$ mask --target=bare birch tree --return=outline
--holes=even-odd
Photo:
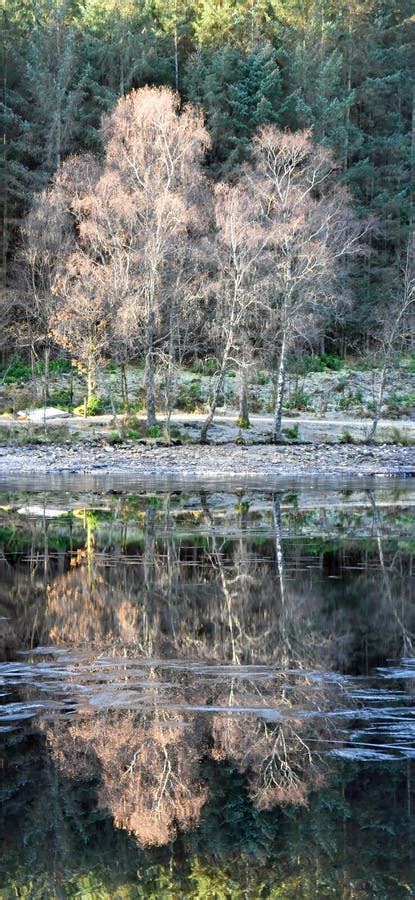
[[[134,341],[134,335],[145,359],[145,379],[148,428],[156,424],[155,374],[158,350],[168,339],[172,326],[169,309],[182,262],[185,245],[189,243],[189,232],[198,228],[199,206],[199,192],[202,181],[200,164],[208,139],[200,113],[188,106],[179,114],[179,100],[170,90],[144,88],[121,99],[112,114],[105,119],[103,128],[106,145],[106,165],[104,178],[112,180],[107,203],[100,211],[97,202],[95,212],[111,254],[118,257],[123,286],[121,291],[120,320]]]
[[[261,262],[268,242],[268,234],[261,226],[260,211],[254,184],[244,176],[238,184],[231,186],[219,184],[215,192],[215,209],[216,231],[213,241],[213,256],[216,270],[212,287],[215,296],[214,331],[214,340],[219,360],[218,370],[213,380],[209,411],[201,429],[201,441],[206,443],[208,431],[213,421],[219,398],[223,388],[227,368],[232,360],[237,361],[241,359],[247,338],[248,323],[257,309]]]
[[[89,403],[97,391],[96,371],[99,363],[105,358],[108,348],[110,321],[114,313],[109,298],[106,269],[78,250],[73,253],[66,261],[62,272],[57,275],[54,284],[54,291],[60,295],[59,309],[54,319],[53,334],[59,344],[65,347],[82,365],[86,373],[87,403]]]
[[[262,279],[264,307],[268,324],[268,342],[270,358],[276,369],[276,391],[273,430],[273,439],[278,442],[281,438],[281,425],[287,355],[299,337],[304,338],[321,325],[329,309],[342,301],[337,295],[336,284],[340,260],[348,254],[361,252],[359,241],[368,226],[359,225],[348,210],[348,195],[334,180],[335,166],[328,152],[320,146],[313,145],[309,130],[295,134],[283,133],[273,126],[267,126],[259,132],[254,142],[254,164],[251,176],[263,206],[263,227],[268,233],[267,253],[263,260],[264,271]]]

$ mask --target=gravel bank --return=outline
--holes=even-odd
[[[91,475],[96,479],[105,476],[128,479],[218,480],[261,479],[265,482],[283,477],[339,477],[388,476],[415,477],[415,448],[386,445],[372,447],[345,445],[240,446],[236,445],[159,447],[149,445],[119,446],[88,446],[81,444],[68,447],[55,445],[18,447],[4,444],[0,449],[0,482],[15,481],[60,476],[73,479],[78,476]]]

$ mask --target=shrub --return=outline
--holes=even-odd
[[[96,396],[91,396],[87,402],[86,406],[86,410],[87,416],[92,416],[99,415],[103,410],[103,406],[101,397]]]
[[[337,383],[335,386],[335,391],[339,393],[341,393],[345,391],[347,385],[347,381],[345,378],[341,378]]]
[[[397,393],[391,393],[387,399],[385,406],[385,411],[388,416],[393,418],[403,416],[401,415],[412,411],[415,405],[415,395],[409,394],[402,395]]]
[[[338,406],[340,410],[347,410],[354,405],[363,403],[363,395],[360,389],[355,392],[349,391],[341,397],[339,401]]]
[[[129,413],[139,413],[143,411],[145,407],[145,390],[143,389],[137,392],[137,397],[133,402],[129,402],[129,407],[128,409]],[[121,409],[124,409],[123,405]]]
[[[285,437],[292,441],[297,441],[299,438],[299,427],[296,423],[293,426],[283,429],[282,432]]]
[[[305,354],[302,358],[292,357],[289,366],[290,371],[303,375],[328,371],[340,371],[343,367],[343,360],[336,354],[326,354],[320,356],[312,354]]]
[[[26,381],[30,380],[32,374],[30,366],[26,363],[16,354],[14,354],[7,364],[3,367],[0,373],[0,379],[6,384],[11,384],[17,381]]]
[[[159,425],[155,425],[150,427],[147,429],[147,437],[149,438],[156,439],[161,437],[161,429]]]
[[[345,429],[342,434],[340,439],[341,443],[348,444],[355,444],[356,440],[350,432],[346,429]]]
[[[258,370],[253,373],[252,378],[252,383],[260,386],[264,386],[269,383],[270,379],[270,374],[263,370]]]
[[[87,402],[86,401],[73,409],[73,412],[77,415],[82,415],[86,413],[87,416],[93,416],[98,415],[103,411],[103,407],[101,398],[96,396],[91,396]]]
[[[323,363],[324,368],[333,371],[340,371],[343,367],[343,362],[341,358],[336,354],[323,354],[320,358],[322,365]]]
[[[406,432],[402,432],[399,428],[393,428],[391,432],[391,437],[392,443],[397,444],[404,446],[413,446],[414,442],[410,435]]]
[[[71,395],[69,391],[64,389],[62,389],[54,392],[50,397],[50,404],[55,407],[60,408],[67,410],[71,407]]]
[[[127,439],[132,440],[138,440],[142,438],[142,434],[138,430],[131,428],[129,430],[128,428],[126,435]]]
[[[311,401],[309,395],[305,392],[303,388],[299,388],[295,391],[289,395],[284,404],[287,409],[306,410],[311,410],[312,406]]]
[[[107,438],[107,442],[112,445],[115,444],[121,444],[123,443],[123,439],[121,435],[115,430],[112,430]]]
[[[57,358],[49,361],[49,372],[52,374],[69,374],[75,370],[70,359],[66,358]],[[43,358],[36,363],[35,370],[35,375],[44,375],[45,369],[45,364]]]
[[[408,408],[411,408],[415,406],[415,394],[401,394],[394,392],[389,395],[388,401],[397,405],[401,405]]]
[[[198,361],[193,367],[193,371],[201,375],[212,377],[219,369],[219,363],[216,357],[211,357],[207,357],[203,360]]]
[[[178,409],[188,412],[193,412],[203,403],[202,388],[202,383],[200,378],[196,379],[193,379],[188,386],[184,385],[181,386],[176,403]]]

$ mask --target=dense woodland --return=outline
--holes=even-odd
[[[254,359],[274,372],[276,390],[274,435],[280,432],[285,358],[299,347],[330,347],[341,353],[366,349],[379,334],[388,350],[397,339],[406,340],[414,322],[406,316],[413,301],[412,244],[415,122],[413,77],[415,20],[409,0],[334,3],[329,0],[233,0],[192,2],[164,0],[138,4],[131,0],[86,0],[85,4],[55,0],[7,0],[3,13],[2,270],[3,344],[37,356],[66,351],[86,368],[89,397],[94,393],[94,366],[109,358],[122,366],[133,358],[145,360],[148,426],[155,423],[154,372],[163,368],[166,415],[174,406],[174,369],[188,357],[212,355],[218,360],[216,386],[210,407],[213,415],[227,365],[236,363],[246,382]],[[140,172],[131,166],[131,159],[140,159]]]

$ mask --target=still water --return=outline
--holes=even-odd
[[[372,484],[347,487],[304,485],[293,491],[191,489],[154,493],[142,488],[32,491],[3,490],[0,499],[0,755],[1,822],[0,897],[5,898],[211,898],[404,898],[415,896],[414,829],[415,789],[415,487],[402,481],[379,486]]]

